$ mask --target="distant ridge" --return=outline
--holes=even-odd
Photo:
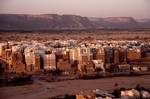
[[[94,29],[136,29],[141,28],[146,29],[150,28],[150,19],[138,19],[138,20],[131,17],[117,17],[99,18],[91,18],[74,15],[66,15],[48,14],[35,15],[21,14],[0,14],[0,31],[35,31],[54,30],[80,30],[85,29],[83,30]]]

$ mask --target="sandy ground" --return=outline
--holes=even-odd
[[[64,94],[71,94],[80,92],[82,89],[82,91],[87,90],[96,89],[98,88],[104,90],[110,90],[115,88],[114,84],[117,83],[119,84],[119,88],[120,87],[134,88],[137,84],[141,84],[142,86],[150,88],[150,75],[143,75],[145,76],[131,77],[119,77],[107,78],[91,80],[73,80],[57,82],[51,82],[37,81],[33,83],[35,84],[29,85],[20,86],[10,87],[4,87],[0,88],[0,99],[47,99],[53,96]]]
[[[58,39],[63,40],[71,39],[78,40],[89,40],[93,39],[110,40],[112,39],[117,40],[140,40],[149,41],[150,39],[150,31],[134,31],[136,32],[130,31],[111,31],[107,30],[109,31],[98,31],[90,33],[85,31],[81,32],[75,32],[73,33],[69,32],[55,33],[51,32],[47,33],[36,33],[38,32],[30,33],[22,33],[16,32],[18,33],[14,32],[7,33],[3,32],[5,33],[0,33],[0,42],[7,41],[32,41],[30,40],[45,41],[54,40]]]

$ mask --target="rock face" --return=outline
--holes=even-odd
[[[11,14],[0,14],[0,30],[21,30],[30,31],[49,30],[71,30],[90,29],[116,29],[141,28],[150,28],[150,20],[148,19],[136,20],[130,17],[118,17],[100,18],[93,18],[83,17],[75,15],[63,15],[51,14],[33,15],[12,14]]]
[[[100,18],[95,21],[92,21],[93,19],[92,20],[90,19],[93,23],[96,28],[103,28],[106,29],[104,28],[109,29],[126,29],[130,28],[128,29],[133,28],[141,28],[136,24],[141,24],[137,22],[136,21],[136,20],[131,17],[111,17],[107,18]]]

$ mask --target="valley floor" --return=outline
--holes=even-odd
[[[143,75],[145,76],[127,77],[118,77],[106,78],[91,80],[72,80],[56,82],[45,82],[40,80],[36,81],[31,85],[18,86],[10,87],[1,87],[0,90],[0,98],[3,99],[49,99],[49,98],[54,96],[68,94],[72,94],[79,93],[80,91],[98,89],[107,90],[111,90],[116,88],[115,85],[117,82],[118,86],[118,87],[133,88],[138,84],[139,84],[146,88],[150,88],[150,75]]]

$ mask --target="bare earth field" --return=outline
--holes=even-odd
[[[25,40],[29,41],[34,40],[42,41],[55,40],[59,39],[62,40],[72,39],[77,40],[94,40],[96,39],[107,40],[105,39],[109,40],[113,40],[111,39],[116,40],[143,40],[150,41],[150,30],[148,31],[122,31],[124,30],[117,31],[113,31],[107,30],[109,31],[97,31],[91,32],[81,31],[83,32],[79,31],[71,32],[70,31],[62,32],[53,32],[43,33],[37,32],[29,33],[31,32],[27,33],[13,32],[0,32],[0,42],[7,41],[20,41]]]
[[[150,75],[143,75],[145,76],[127,77],[120,77],[106,78],[91,80],[72,80],[57,82],[49,82],[39,81],[35,81],[34,84],[30,85],[19,86],[9,87],[4,87],[0,88],[0,99],[48,99],[51,97],[59,95],[69,94],[73,94],[77,93],[81,91],[88,90],[96,89],[98,88],[104,90],[111,90],[117,88],[113,85],[116,83],[118,83],[119,87],[134,88],[137,84],[141,84],[143,86],[147,88],[150,88]]]

